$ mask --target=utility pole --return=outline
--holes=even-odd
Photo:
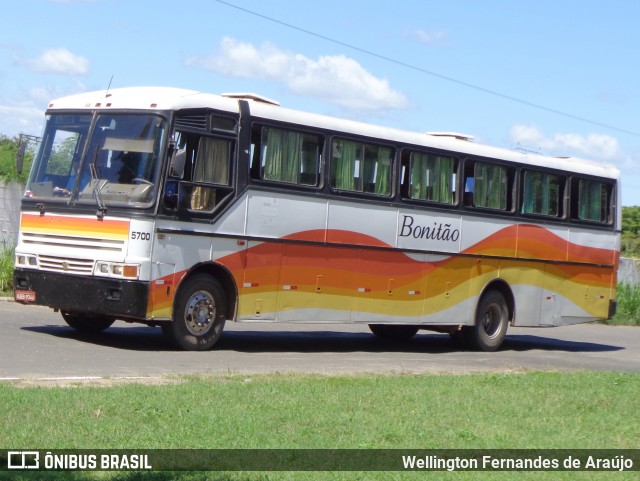
[[[39,142],[42,137],[31,135],[21,133],[19,136],[19,140],[18,149],[16,157],[16,169],[18,174],[21,174],[22,172],[24,161],[24,156],[29,142]]]

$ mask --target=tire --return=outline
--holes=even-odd
[[[369,327],[372,333],[378,337],[393,340],[406,340],[410,339],[416,335],[419,329],[418,327],[410,325],[401,325],[379,324],[369,324]]]
[[[61,311],[62,317],[69,326],[81,332],[88,333],[98,333],[103,331],[110,327],[115,322],[114,318],[88,314],[79,314],[66,311]]]
[[[477,350],[488,352],[496,351],[502,344],[507,331],[509,320],[509,314],[507,305],[504,297],[499,291],[488,291],[481,299],[478,305],[476,313],[476,322],[474,326],[467,326],[464,331],[467,344],[469,347]]]
[[[184,282],[179,291],[175,302],[172,322],[163,326],[163,333],[179,347],[186,350],[195,351],[207,350],[213,347],[222,334],[226,320],[227,312],[226,298],[224,290],[216,279],[206,274],[196,274]]]

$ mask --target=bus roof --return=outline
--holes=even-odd
[[[98,109],[153,110],[177,110],[187,108],[214,108],[237,113],[239,109],[237,100],[216,95],[203,93],[193,90],[165,87],[130,87],[82,93],[61,98],[51,101],[48,106],[48,111],[85,109],[92,110]]]
[[[303,127],[313,127],[368,137],[411,145],[455,152],[460,154],[491,158],[609,178],[619,179],[619,171],[615,166],[573,157],[550,157],[531,152],[523,152],[474,143],[471,136],[449,132],[419,133],[334,117],[304,112],[281,107],[276,102],[254,94],[231,94],[219,95],[204,93],[193,90],[165,87],[130,87],[83,93],[53,100],[48,107],[48,113],[59,110],[108,109],[172,110],[206,108],[216,109],[239,114],[238,100],[242,99],[250,101],[250,109],[253,116],[299,125]]]

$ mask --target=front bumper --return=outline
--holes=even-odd
[[[16,301],[26,304],[41,305],[70,312],[99,314],[120,319],[133,319],[142,320],[146,319],[149,300],[149,282],[81,276],[16,268],[14,272],[14,288]]]

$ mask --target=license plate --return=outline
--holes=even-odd
[[[36,300],[36,292],[31,290],[16,290],[15,293],[14,297],[16,301],[21,302],[35,302]]]

